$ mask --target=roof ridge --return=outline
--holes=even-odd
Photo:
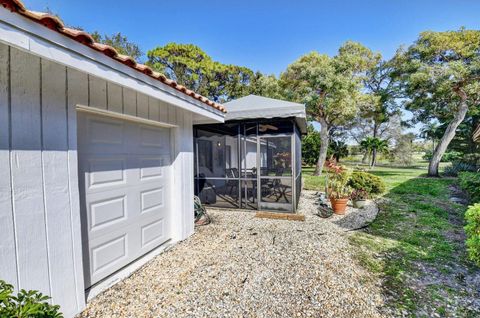
[[[0,5],[9,10],[24,16],[35,22],[39,23],[52,30],[64,35],[109,57],[148,76],[153,78],[189,96],[222,112],[227,113],[224,106],[205,97],[168,78],[163,74],[154,71],[147,65],[138,63],[133,57],[126,55],[119,54],[114,47],[101,43],[95,42],[93,37],[87,32],[67,27],[60,18],[54,15],[47,13],[28,10],[20,0],[0,0]]]
[[[235,103],[243,99],[252,98],[256,98],[269,100],[281,103],[288,104],[294,104],[300,106],[305,106],[304,104],[287,100],[274,98],[263,96],[254,94],[250,94],[245,96],[244,96],[230,101],[225,103],[224,104],[225,107],[228,107],[231,103]]]

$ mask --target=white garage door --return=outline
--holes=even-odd
[[[78,117],[78,147],[83,239],[86,288],[92,285],[165,242],[170,238],[169,192],[170,166],[170,134],[169,129],[79,112]]]

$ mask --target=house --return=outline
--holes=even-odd
[[[258,96],[250,95],[224,104],[228,111],[225,117],[225,123],[217,124],[203,124],[194,126],[195,146],[195,192],[204,204],[222,208],[237,208],[264,211],[287,212],[295,212],[298,204],[301,188],[301,134],[305,134],[307,130],[305,105]]]
[[[198,123],[224,123],[224,107],[177,84],[127,56],[120,55],[111,47],[94,42],[89,34],[66,27],[56,16],[27,10],[19,0],[0,0],[0,278],[14,285],[16,289],[34,289],[51,296],[55,304],[59,304],[66,317],[71,317],[85,308],[86,294],[90,297],[130,272],[169,245],[187,238],[194,230],[193,207],[194,184],[193,143],[193,124]]]

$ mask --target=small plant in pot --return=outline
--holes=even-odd
[[[341,215],[345,214],[348,202],[352,191],[348,184],[350,177],[351,171],[344,166],[338,165],[333,162],[328,162],[327,165],[328,178],[328,182],[327,189],[332,207],[335,214]]]
[[[365,207],[366,201],[368,198],[368,192],[363,189],[357,189],[353,191],[351,195],[351,199],[355,208],[359,208],[360,209]]]

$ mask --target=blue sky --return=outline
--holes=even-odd
[[[401,44],[409,44],[416,39],[418,33],[424,30],[438,31],[456,29],[463,26],[480,30],[480,1],[471,0],[403,1],[368,0],[360,1],[323,1],[245,0],[231,1],[225,0],[181,1],[111,0],[23,0],[29,9],[41,11],[48,7],[70,25],[79,26],[90,32],[97,30],[103,33],[121,32],[140,45],[144,52],[158,45],[163,45],[169,42],[197,44],[216,60],[225,63],[237,64],[267,73],[279,74],[290,63],[302,55],[313,50],[333,55],[341,44],[348,39],[358,41],[389,58]]]
[[[43,11],[47,8],[56,13],[69,25],[81,27],[89,32],[98,31],[103,34],[121,32],[140,46],[144,53],[150,49],[171,42],[197,44],[218,62],[245,66],[265,73],[279,75],[288,65],[302,55],[314,50],[331,55],[335,54],[339,46],[347,40],[358,41],[387,58],[391,57],[399,46],[411,44],[421,31],[430,30],[436,31],[453,30],[463,27],[480,30],[480,0],[365,0],[361,1],[267,0],[169,0],[160,1],[135,0],[22,0],[30,10]],[[404,112],[403,119],[411,118],[410,113]],[[417,133],[421,125],[408,130]]]

